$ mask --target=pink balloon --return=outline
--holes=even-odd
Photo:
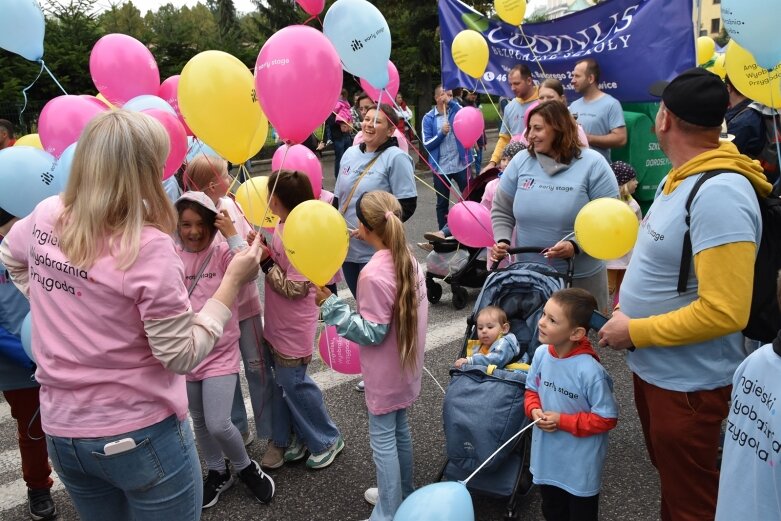
[[[91,95],[81,94],[83,95],[79,95],[79,97],[88,101],[95,104],[103,110],[105,110],[109,108],[106,104],[96,97]]]
[[[92,118],[109,109],[104,104],[100,104],[76,95],[64,95],[53,98],[45,105],[39,117],[39,124],[38,133],[45,150],[58,158],[64,152],[67,147],[78,140],[84,128]]]
[[[494,243],[491,221],[490,211],[480,203],[472,201],[463,201],[454,205],[450,210],[448,214],[448,222],[451,232],[458,242],[470,247],[491,247]]]
[[[297,144],[289,147],[285,145],[280,146],[275,152],[271,161],[271,170],[275,171],[283,168],[287,170],[297,170],[306,174],[310,180],[315,198],[319,199],[321,192],[323,179],[322,166],[316,155],[304,145]]]
[[[258,56],[255,69],[255,82],[260,103],[263,110],[283,141],[290,143],[303,143],[330,114],[340,95],[342,84],[342,65],[333,44],[319,31],[309,26],[295,25],[283,28],[270,37],[263,46]]]
[[[141,112],[154,118],[162,124],[166,131],[169,137],[169,154],[166,161],[163,173],[162,179],[165,180],[172,176],[180,167],[186,156],[188,148],[187,137],[184,128],[177,117],[163,110],[157,109],[148,109]]]
[[[484,130],[484,119],[482,113],[478,108],[472,107],[464,107],[457,112],[454,118],[453,125],[453,129],[456,137],[464,147],[469,148],[475,145],[478,140],[482,135]]]
[[[324,8],[325,0],[297,0],[297,2],[303,9],[306,13],[312,16],[317,16]]]
[[[342,337],[337,334],[335,326],[327,326],[320,335],[319,344],[319,354],[324,363],[337,372],[345,374],[361,374],[359,346],[355,343]]]
[[[406,138],[400,130],[396,129],[392,136],[397,138],[399,144],[399,148],[408,154],[409,147],[408,142]],[[363,142],[363,134],[360,130],[356,135],[353,142],[353,146],[357,145]]]
[[[131,36],[115,33],[104,36],[97,41],[92,49],[90,56],[90,73],[94,84],[100,93],[113,104],[120,106],[134,97],[145,94],[157,95],[160,84],[159,71],[154,57],[145,45]]]
[[[174,109],[188,136],[195,136],[191,130],[187,125],[180,111],[178,103],[178,87],[180,75],[174,75],[163,81],[159,88],[157,95],[171,105]]]
[[[387,70],[388,70],[389,82],[384,88],[387,92],[383,94],[383,102],[392,105],[399,90],[400,80],[398,71],[395,65],[389,60]],[[382,89],[377,89],[366,80],[362,78],[360,80],[360,84],[363,90],[370,96],[373,101],[378,102],[380,91]]]

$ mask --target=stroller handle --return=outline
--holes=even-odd
[[[533,246],[529,246],[525,247],[508,248],[507,253],[509,255],[528,253],[539,253],[546,249],[545,247]],[[567,263],[566,277],[568,281],[572,281],[574,274],[574,256],[569,258],[564,259]],[[496,271],[498,268],[501,261],[494,261],[491,267],[490,271]]]

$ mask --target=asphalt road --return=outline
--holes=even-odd
[[[241,483],[224,493],[216,506],[203,513],[203,520],[350,521],[368,518],[372,508],[362,499],[365,488],[375,485],[374,470],[368,438],[366,410],[363,395],[352,389],[358,378],[334,373],[317,360],[310,367],[313,376],[323,388],[326,402],[334,420],[344,435],[346,448],[331,467],[318,471],[309,471],[302,463],[285,466],[271,473],[277,484],[277,493],[271,505],[264,506],[251,501]],[[621,414],[617,428],[610,433],[610,441],[601,494],[600,517],[605,520],[658,520],[658,479],[649,462],[632,399],[631,377],[621,354],[599,349],[604,364],[613,377]],[[409,418],[413,437],[416,486],[431,483],[444,460],[444,436],[442,428],[443,393],[431,377],[424,373],[421,397],[411,409]],[[469,306],[459,311],[452,307],[450,290],[446,286],[440,304],[430,306],[425,366],[444,388],[448,383],[448,370],[458,354],[466,322],[478,290],[470,290]],[[17,447],[14,421],[5,402],[0,400],[0,520],[29,520],[26,510],[26,496]],[[418,181],[418,209],[407,225],[408,240],[412,243],[420,241],[424,232],[433,230],[435,193]],[[474,497],[475,516],[478,521],[500,520],[504,514],[504,501]],[[520,519],[542,520],[539,495],[535,488],[519,502]],[[63,521],[79,519],[62,485],[56,482],[54,496]],[[333,188],[331,155],[323,158],[326,188]],[[257,440],[249,448],[251,457],[260,460],[266,445],[265,440]],[[417,171],[421,178],[431,184],[431,172]],[[419,260],[425,261],[425,253],[413,246]],[[255,170],[260,171],[268,166],[258,165]]]

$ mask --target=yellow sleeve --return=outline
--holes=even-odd
[[[500,134],[496,145],[493,153],[490,160],[498,166],[501,159],[502,155],[504,149],[511,140],[512,136],[508,134]]]
[[[686,306],[662,315],[630,320],[629,331],[633,344],[639,348],[651,346],[678,346],[704,341],[742,330],[748,322],[752,293],[756,245],[752,242],[737,242],[703,250],[694,256],[694,268],[699,282],[697,299]]]

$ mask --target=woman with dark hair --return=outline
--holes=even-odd
[[[575,257],[575,271],[573,285],[590,291],[597,299],[600,309],[608,309],[607,281],[605,263],[581,251],[573,237],[574,221],[581,208],[591,200],[604,197],[618,197],[618,186],[609,164],[599,153],[581,147],[578,137],[577,125],[564,104],[558,101],[546,101],[530,111],[525,135],[530,148],[517,154],[506,168],[494,197],[492,212],[492,224],[496,243],[492,248],[492,258],[497,261],[505,257],[515,226],[517,247],[541,246],[548,247],[539,254],[522,255],[520,259],[551,261],[556,268],[563,272],[565,268],[563,259]]]

